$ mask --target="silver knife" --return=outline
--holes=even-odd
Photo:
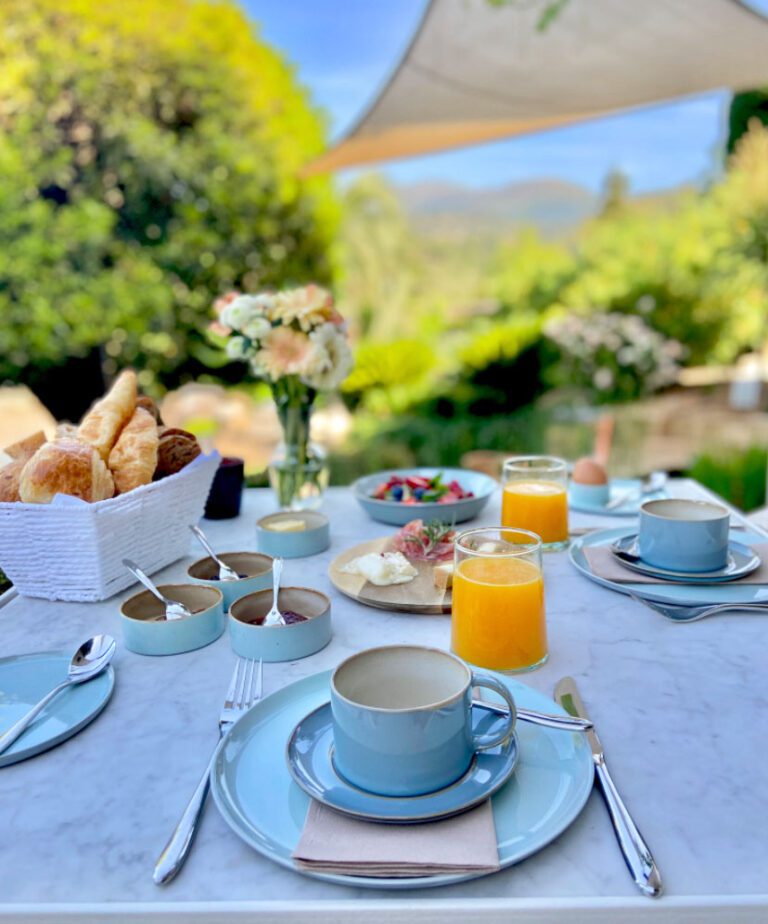
[[[594,728],[585,731],[591,747],[597,782],[606,803],[618,842],[630,873],[643,894],[650,897],[658,897],[662,892],[662,880],[653,856],[619,795],[607,768],[602,745]],[[574,679],[565,676],[555,687],[555,699],[570,715],[583,718],[590,718],[580,697]]]

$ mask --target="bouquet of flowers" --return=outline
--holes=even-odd
[[[253,374],[269,383],[284,432],[282,454],[270,467],[271,481],[282,507],[297,508],[312,506],[319,502],[328,473],[309,442],[309,429],[312,406],[318,391],[330,391],[338,387],[352,369],[353,359],[343,318],[336,310],[330,293],[316,284],[303,287],[253,295],[231,292],[216,301],[214,308],[218,319],[210,325],[211,332],[225,339],[224,348],[229,359],[247,361]]]

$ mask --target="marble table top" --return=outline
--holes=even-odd
[[[639,921],[755,921],[768,919],[768,718],[766,618],[752,614],[731,614],[688,625],[673,624],[630,599],[596,585],[577,573],[563,552],[544,557],[550,661],[523,681],[549,695],[562,675],[574,676],[598,728],[618,787],[654,853],[665,881],[666,895],[655,902],[640,896],[626,871],[602,801],[595,792],[580,817],[555,843],[513,868],[471,882],[433,890],[391,893],[334,886],[280,868],[251,850],[227,827],[210,801],[187,865],[173,883],[159,889],[151,880],[153,864],[181,812],[217,739],[216,720],[235,660],[226,634],[208,648],[169,658],[141,657],[120,646],[115,660],[116,690],[105,712],[77,736],[45,754],[0,770],[0,918],[30,921],[76,920],[285,921],[309,918],[316,922],[418,920],[483,921]],[[298,678],[332,667],[349,654],[371,645],[413,642],[449,647],[449,617],[395,614],[366,608],[336,593],[327,578],[328,561],[353,543],[389,533],[391,528],[369,520],[346,489],[330,489],[323,507],[331,519],[332,547],[323,555],[285,562],[284,582],[314,586],[332,596],[334,637],[327,649],[303,661],[265,666],[265,695]],[[68,650],[91,633],[109,632],[119,639],[118,607],[130,590],[100,604],[57,603],[18,597],[0,608],[0,656],[55,649]],[[270,491],[248,490],[239,519],[202,524],[219,550],[255,548],[255,520],[275,508]],[[622,524],[627,521],[572,514],[572,527]],[[159,573],[163,580],[180,578],[197,551],[190,546],[190,556]],[[681,496],[710,496],[693,482],[676,481],[671,492]],[[476,525],[496,523],[499,505],[495,497]]]

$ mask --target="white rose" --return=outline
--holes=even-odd
[[[252,341],[260,341],[271,329],[271,324],[264,316],[256,316],[248,319],[241,328],[242,333]]]
[[[268,312],[272,304],[272,298],[267,295],[252,296],[248,295],[240,295],[231,301],[223,310],[219,319],[221,323],[235,330],[242,331],[249,322],[258,318],[263,318],[264,314]]]
[[[235,336],[229,338],[225,346],[225,351],[228,358],[234,360],[240,360],[245,358],[247,354],[247,343],[244,337],[239,336]]]

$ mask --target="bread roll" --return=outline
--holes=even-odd
[[[114,479],[115,494],[122,494],[151,481],[157,465],[159,437],[156,421],[152,414],[141,407],[137,407],[132,417],[122,430],[116,443],[110,454],[108,463]]]
[[[71,438],[63,438],[45,444],[26,462],[21,473],[19,488],[20,500],[30,503],[49,503],[56,494],[71,495],[90,502],[111,498],[114,493],[114,485],[112,476],[100,455],[90,444]]]
[[[150,397],[141,394],[137,399],[136,404],[137,407],[141,407],[149,412],[154,418],[158,425],[164,426],[157,403]]]
[[[183,468],[201,454],[201,448],[193,434],[178,428],[166,428],[160,430],[157,468],[155,474],[155,480],[175,473]]]
[[[13,460],[0,469],[0,502],[16,502],[20,501],[19,488],[20,477],[27,460]]]
[[[77,432],[78,439],[93,446],[99,453],[102,459],[106,462],[121,430],[132,416],[136,407],[137,393],[137,379],[134,370],[125,370],[119,376],[108,393],[94,405],[81,422]]]
[[[14,460],[26,461],[47,441],[43,431],[38,431],[32,435],[5,448],[4,452]]]

